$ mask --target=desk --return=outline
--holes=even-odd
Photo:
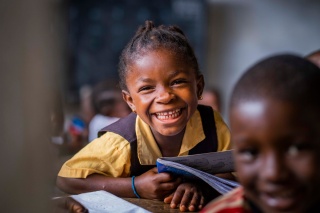
[[[153,200],[144,199],[132,198],[122,198],[125,200],[143,208],[151,212],[156,213],[178,213],[180,212],[179,209],[172,209],[169,204],[165,204],[163,201]]]
[[[170,204],[167,204],[162,201],[156,200],[143,199],[135,198],[121,198],[129,202],[147,210],[153,213],[180,213],[179,209],[172,209],[170,208]],[[56,194],[55,192],[55,194],[58,199],[56,199],[52,201],[55,207],[56,211],[53,212],[57,213],[69,213],[68,209],[65,204],[66,198],[70,196],[69,195],[62,192],[57,188],[55,187]]]

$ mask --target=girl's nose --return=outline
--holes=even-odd
[[[174,99],[175,96],[169,88],[159,88],[158,91],[157,95],[156,100],[158,103],[165,103],[165,104],[170,102],[170,101]]]

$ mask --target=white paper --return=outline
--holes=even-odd
[[[71,197],[83,205],[89,212],[90,213],[145,213],[150,213],[150,212],[138,206],[131,203],[112,194],[102,190],[103,191],[99,191],[84,193],[76,195],[71,195]]]

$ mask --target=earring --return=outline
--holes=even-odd
[[[199,97],[199,100],[203,100],[203,96],[201,94]]]
[[[136,114],[136,110],[134,109],[132,109],[132,112]]]

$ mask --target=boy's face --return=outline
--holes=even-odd
[[[294,109],[292,105],[270,99],[252,101],[242,101],[232,108],[230,112],[230,118],[233,141],[235,152],[234,156],[239,182],[243,185],[246,197],[253,202],[265,212],[307,212],[307,209],[320,202],[320,163],[319,128],[315,128],[315,122],[306,121],[301,112]]]
[[[176,135],[184,130],[186,124],[195,111],[197,106],[199,96],[202,92],[204,84],[202,76],[197,79],[194,71],[185,59],[184,61],[171,52],[163,49],[153,51],[149,51],[137,59],[134,64],[129,67],[130,70],[127,75],[126,81],[129,92],[123,91],[124,98],[132,109],[136,111],[139,116],[150,126],[155,136],[159,134],[163,136],[172,136]]]

